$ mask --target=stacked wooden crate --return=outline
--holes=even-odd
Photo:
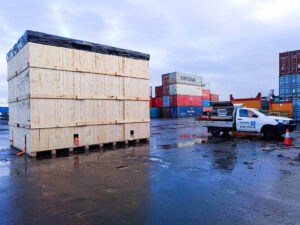
[[[35,156],[37,152],[50,150],[54,153],[59,149],[71,148],[81,146],[100,145],[107,143],[125,142],[132,140],[149,139],[149,55],[137,52],[81,41],[30,31],[26,31],[13,48],[7,55],[8,67],[8,78],[10,117],[10,136],[12,140],[12,146],[21,150],[26,144],[26,153],[31,156]],[[79,143],[73,140],[78,137]]]

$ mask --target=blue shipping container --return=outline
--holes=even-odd
[[[210,100],[208,99],[203,99],[203,107],[211,107],[210,102]]]
[[[158,118],[159,116],[159,107],[150,107],[150,118]]]
[[[168,96],[163,96],[163,107],[169,107],[170,105],[170,97]]]
[[[183,106],[179,106],[177,107],[170,107],[170,117],[172,118],[189,117],[196,117],[203,113],[203,107],[195,107]]]

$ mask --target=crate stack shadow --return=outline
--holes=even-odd
[[[12,146],[20,150],[26,145],[26,154],[35,157],[37,152],[51,150],[54,155],[57,150],[68,148],[71,152],[74,147],[83,146],[87,148],[92,145],[101,145],[108,143],[126,142],[133,140],[148,139],[150,135],[149,120],[149,55],[142,53],[76,40],[31,31],[27,31],[7,55],[8,68],[9,110],[10,116],[9,123]]]

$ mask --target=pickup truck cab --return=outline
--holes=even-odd
[[[234,105],[230,102],[210,102],[213,108],[212,112],[206,113],[208,115],[201,115],[199,119],[202,126],[207,127],[209,132],[211,132],[214,136],[218,136],[222,133],[226,135],[231,131],[248,132],[259,133],[263,134],[266,138],[274,138],[284,134],[287,128],[291,132],[296,128],[296,124],[293,119],[283,117],[279,117],[271,116],[257,109],[243,107],[242,104],[236,104]]]

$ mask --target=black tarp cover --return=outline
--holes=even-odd
[[[48,45],[60,47],[72,48],[73,49],[83,50],[105,54],[121,56],[136,59],[149,60],[151,55],[139,52],[108,46],[94,43],[78,40],[57,36],[39,32],[27,30],[24,34],[7,54],[6,58],[8,62],[12,58],[29,42]]]

